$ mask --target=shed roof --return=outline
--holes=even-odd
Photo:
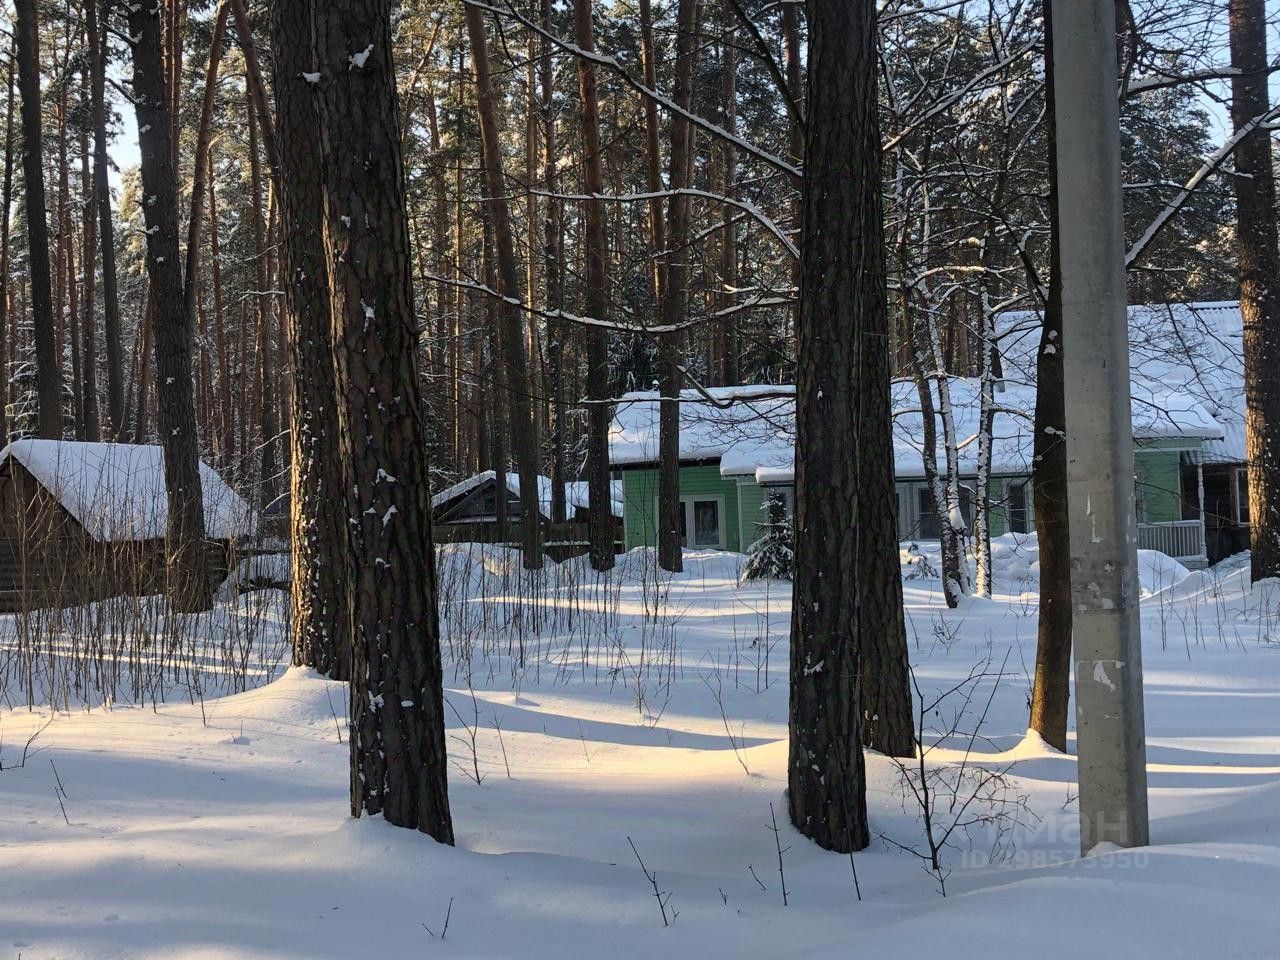
[[[164,475],[164,452],[161,446],[32,439],[14,440],[0,452],[0,466],[11,459],[21,464],[77,520],[90,536],[103,543],[164,538],[168,521],[168,503]],[[247,503],[211,468],[202,462],[200,468],[206,535],[215,539],[231,539],[249,533],[251,512]]]
[[[458,500],[487,483],[496,480],[496,471],[488,470],[467,478],[433,495],[432,508],[436,510]],[[587,509],[589,504],[589,494],[586,482],[570,482],[565,484],[566,504],[571,511],[576,508]],[[551,515],[552,492],[552,482],[550,478],[540,475],[538,481],[540,510],[547,517]],[[520,494],[520,478],[516,472],[507,472],[506,479],[509,492],[517,498]],[[617,484],[611,484],[612,505],[615,515],[621,516],[621,492]]]

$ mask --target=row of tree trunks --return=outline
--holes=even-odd
[[[23,166],[29,251],[29,278],[35,352],[40,436],[51,439],[61,438],[63,429],[62,405],[63,385],[61,361],[57,354],[47,214],[41,144],[42,127],[39,64],[39,30],[34,0],[16,0],[14,28],[23,135]]]
[[[108,0],[86,0],[85,13],[92,72],[91,95],[94,141],[94,177],[101,255],[103,306],[103,337],[105,349],[107,384],[107,415],[104,433],[109,439],[121,439],[125,421],[123,365],[115,247],[115,232],[110,190],[105,95],[107,24],[98,20],[99,8],[105,10]]]
[[[521,508],[521,542],[524,567],[532,569],[542,568],[542,538],[539,478],[540,448],[538,422],[534,412],[533,391],[521,303],[523,291],[516,260],[514,239],[502,168],[497,103],[489,62],[483,15],[479,8],[467,4],[465,15],[472,53],[477,92],[477,109],[481,138],[485,187],[488,195],[486,206],[496,254],[497,291],[502,297],[496,308],[497,323],[493,325],[502,358],[503,377],[495,385],[505,396],[510,438],[518,470]],[[500,521],[505,521],[505,510],[499,509]],[[505,479],[499,490],[505,490]]]

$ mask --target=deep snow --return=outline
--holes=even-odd
[[[459,846],[445,849],[423,836],[347,815],[344,688],[278,661],[248,675],[275,681],[236,695],[190,703],[191,685],[170,689],[167,704],[63,711],[9,709],[0,714],[0,958],[103,958],[624,957],[1272,957],[1280,937],[1280,583],[1249,589],[1242,564],[1196,574],[1149,562],[1143,611],[1153,847],[1078,859],[1073,760],[1024,735],[1035,635],[1034,542],[1000,542],[996,598],[946,612],[936,580],[906,581],[913,666],[927,697],[980,670],[975,703],[957,726],[968,734],[993,685],[996,691],[976,742],[980,770],[1009,770],[1009,782],[988,795],[1019,823],[978,824],[944,854],[948,891],[899,845],[920,847],[923,830],[897,767],[885,757],[867,757],[873,846],[855,858],[863,901],[855,900],[849,858],[823,853],[785,826],[788,585],[736,582],[741,557],[690,553],[686,573],[666,587],[643,550],[629,555],[612,582],[600,587],[578,561],[552,570],[538,588],[501,552],[446,549],[441,566],[451,750],[450,794]],[[953,696],[925,724],[931,768],[952,783],[967,737],[937,738],[961,706]],[[667,929],[627,839],[631,838],[677,916]],[[769,803],[779,812],[789,906],[783,906]],[[25,766],[12,768],[37,729]],[[244,612],[224,610],[213,630]]]

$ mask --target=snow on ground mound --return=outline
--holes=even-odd
[[[996,593],[1017,595],[1027,592],[1038,592],[1040,573],[1038,539],[1036,534],[1008,533],[992,539],[991,545],[994,589]],[[1138,550],[1138,577],[1142,597],[1146,597],[1178,584],[1191,573],[1177,561],[1158,551]],[[918,558],[924,556],[929,572],[941,572],[941,549],[937,541],[918,541],[902,546],[902,558],[905,579],[921,579]],[[968,558],[971,577],[976,575],[976,562],[971,554]]]
[[[611,575],[597,577],[583,559],[527,573],[512,550],[454,545],[441,551],[448,769],[457,847],[443,847],[418,833],[348,816],[347,688],[296,668],[260,688],[219,699],[173,684],[163,705],[49,714],[47,709],[0,711],[0,782],[6,814],[0,818],[0,956],[86,960],[332,960],[371,956],[688,958],[998,957],[1271,957],[1280,938],[1280,733],[1280,665],[1262,622],[1263,594],[1239,564],[1218,577],[1188,576],[1142,605],[1153,847],[1079,857],[1076,759],[1027,734],[1026,696],[1035,659],[1034,591],[946,611],[939,592],[910,587],[907,614],[914,679],[931,699],[988,663],[972,698],[986,712],[973,738],[924,733],[943,785],[960,769],[1009,770],[1005,798],[1025,798],[1026,814],[1015,823],[985,820],[994,796],[954,805],[945,791],[935,797],[935,822],[944,830],[960,808],[971,821],[944,851],[948,898],[905,847],[924,848],[923,823],[899,767],[879,754],[866,757],[872,845],[855,857],[862,900],[856,900],[848,857],[821,852],[786,824],[789,587],[777,582],[738,583],[741,556],[686,552],[684,574],[658,574],[652,550],[627,553]],[[278,642],[286,596],[261,590],[197,619],[210,644],[195,651],[212,667],[222,628],[257,610]],[[1033,541],[1001,538],[998,573],[1033,572]],[[165,669],[146,678],[157,685],[197,675],[189,662],[158,641]],[[675,922],[666,928],[631,844],[657,880]],[[777,815],[789,904],[784,907],[769,805]],[[20,660],[0,658],[0,676],[17,676]],[[1089,917],[1061,937],[1063,917]],[[166,618],[157,615],[154,640],[164,641]]]

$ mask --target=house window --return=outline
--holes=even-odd
[[[929,486],[927,484],[918,488],[918,511],[917,538],[924,540],[940,540],[940,527],[939,520]],[[961,515],[967,528],[972,525],[972,489],[965,485],[960,485],[960,501]]]
[[[1250,524],[1248,478],[1247,469],[1239,469],[1235,471],[1236,493],[1236,520],[1239,525],[1246,526]]]
[[[680,526],[681,542],[683,546],[694,548],[725,548],[724,536],[723,501],[721,497],[695,496],[681,497]]]
[[[1007,507],[1010,532],[1025,534],[1029,532],[1031,518],[1027,494],[1029,481],[1018,482],[1013,480],[1008,485]]]

